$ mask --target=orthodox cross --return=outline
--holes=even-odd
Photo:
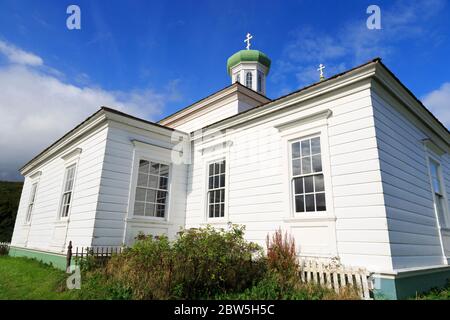
[[[323,64],[320,64],[318,69],[316,70],[320,72],[320,80],[324,80],[325,79],[323,69],[324,71],[325,67]]]
[[[249,33],[247,33],[246,39],[243,41],[247,43],[246,49],[249,50],[251,45],[250,42],[251,39],[253,38],[251,34]]]

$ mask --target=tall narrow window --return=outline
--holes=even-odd
[[[248,88],[252,88],[252,74],[251,72],[247,72],[246,75],[246,85]]]
[[[62,197],[60,213],[60,217],[64,218],[68,216],[71,203],[72,203],[73,194],[73,190],[75,174],[75,170],[76,166],[74,165],[70,165],[72,166],[67,167],[65,171],[65,175],[63,187],[63,193]]]
[[[257,81],[257,90],[258,92],[262,92],[262,74],[259,70],[258,72]]]
[[[430,170],[431,176],[432,186],[434,197],[434,203],[435,207],[441,227],[445,227],[449,226],[449,220],[446,214],[446,209],[444,201],[444,197],[443,188],[441,182],[442,181],[441,176],[441,171],[440,164],[434,160],[430,159]]]
[[[140,160],[136,190],[134,209],[134,215],[139,216],[143,216],[165,218],[168,193],[169,165],[167,165],[145,160]]]
[[[236,75],[236,79],[235,77],[236,81],[234,82],[239,82],[240,84],[240,75],[238,72]]]
[[[32,185],[32,186],[30,195],[28,208],[26,218],[26,223],[29,223],[31,219],[31,216],[34,205],[36,194],[37,186],[37,182]]]
[[[322,169],[320,137],[313,137],[315,138],[305,139],[292,143],[291,147],[292,153],[292,187],[293,191],[295,212],[311,212],[326,211],[324,177]]]
[[[209,164],[208,175],[208,213],[210,218],[217,218],[224,217],[225,213],[225,160]]]

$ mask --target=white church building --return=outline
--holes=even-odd
[[[70,240],[76,246],[119,246],[132,244],[137,234],[166,235],[173,239],[181,228],[211,226],[226,228],[228,222],[246,226],[246,238],[264,246],[267,235],[280,228],[294,235],[299,256],[326,258],[338,257],[343,265],[363,267],[374,273],[375,287],[384,297],[396,299],[444,283],[450,276],[450,133],[378,58],[374,60],[273,100],[265,96],[271,60],[261,51],[247,49],[236,53],[228,59],[227,69],[232,81],[230,85],[155,123],[104,106],[22,167],[20,171],[25,179],[11,245],[11,255],[33,257],[65,266],[65,253]]]

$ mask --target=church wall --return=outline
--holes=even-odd
[[[266,236],[280,227],[295,235],[300,254],[311,256],[339,256],[344,264],[365,266],[373,270],[391,270],[391,264],[386,221],[370,92],[368,84],[359,84],[308,102],[303,102],[294,108],[283,107],[284,113],[275,113],[231,129],[213,140],[225,142],[210,149],[203,146],[214,142],[195,142],[193,148],[193,165],[189,168],[188,195],[186,210],[186,227],[204,226],[209,223],[218,227],[225,227],[227,221],[246,225],[246,238],[265,246]],[[329,165],[326,190],[331,200],[327,202],[328,209],[326,215],[315,213],[310,216],[292,217],[290,205],[290,192],[288,169],[287,142],[276,126],[327,109],[331,110],[332,114],[327,121],[323,130],[327,139],[323,146]],[[226,218],[220,222],[206,217],[206,174],[208,161],[221,158],[228,160]],[[298,138],[318,130],[313,123],[293,127],[290,135]]]
[[[434,207],[427,161],[427,152],[421,139],[433,136],[428,129],[417,124],[417,119],[412,120],[413,116],[406,111],[403,106],[383,89],[378,86],[374,86],[372,94],[377,141],[379,148],[381,172],[383,183],[383,189],[388,220],[389,238],[392,254],[394,269],[408,268],[443,264],[443,258]],[[448,155],[444,155],[440,160],[444,172],[443,177],[447,186],[447,199],[449,199],[449,166]]]
[[[171,137],[157,134],[144,130],[123,125],[112,121],[109,126],[101,183],[94,234],[94,244],[100,246],[119,246],[128,241],[133,241],[133,237],[140,231],[152,235],[168,234],[172,239],[184,224],[184,217],[186,193],[186,165],[172,165],[169,195],[170,202],[169,213],[169,221],[155,220],[151,221],[140,219],[128,219],[129,205],[129,198],[132,197],[131,206],[134,202],[134,198],[130,192],[130,186],[134,189],[132,180],[135,146],[131,140],[137,140],[154,144],[171,143]],[[170,162],[170,151],[156,148],[149,151],[145,154],[156,161],[160,159]],[[124,228],[128,229],[124,235]]]
[[[94,131],[86,135],[78,142],[73,144],[34,170],[33,174],[38,171],[42,172],[38,178],[27,175],[24,182],[24,186],[20,202],[12,241],[12,245],[47,251],[60,252],[66,249],[69,240],[76,246],[91,246],[96,206],[100,182],[100,176],[106,140],[106,126],[104,125]],[[59,212],[66,162],[60,157],[77,148],[82,148],[78,161],[69,221],[59,220]],[[26,225],[25,222],[32,184],[38,180],[38,185],[30,225]]]

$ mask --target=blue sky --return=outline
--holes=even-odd
[[[36,1],[0,0],[0,87],[5,91],[0,100],[0,147],[5,152],[0,158],[0,179],[19,179],[17,168],[100,106],[109,105],[151,120],[157,120],[228,85],[230,80],[226,72],[226,61],[229,56],[246,46],[243,41],[247,32],[253,33],[252,48],[265,52],[273,61],[267,84],[267,95],[272,99],[317,81],[317,67],[321,62],[326,65],[326,77],[380,56],[384,63],[450,128],[450,65],[447,60],[450,55],[450,2],[443,0],[413,1],[244,1],[103,1],[99,0],[77,1]],[[76,3],[81,9],[81,30],[67,30],[66,25],[66,7]],[[382,30],[370,30],[366,28],[367,8],[371,3],[381,7]]]

